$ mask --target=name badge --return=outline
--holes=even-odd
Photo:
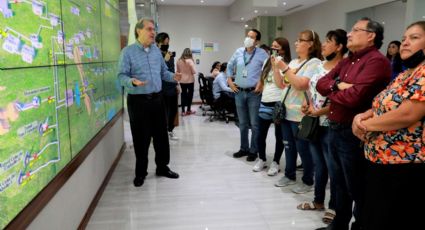
[[[242,72],[243,77],[246,78],[248,73],[247,74],[247,70],[245,67]]]

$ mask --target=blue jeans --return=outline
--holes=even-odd
[[[240,91],[235,94],[235,100],[238,117],[239,121],[240,137],[240,150],[249,152],[251,154],[257,154],[258,149],[257,145],[258,133],[258,114],[261,97],[262,96],[253,92]],[[249,128],[251,128],[252,135],[251,136],[251,145],[249,145],[248,134]]]
[[[326,187],[329,174],[330,180],[330,192],[329,209],[335,210],[336,196],[336,191],[334,174],[335,170],[335,161],[330,153],[329,148],[330,141],[329,136],[329,127],[325,126],[320,126],[319,131],[319,139],[314,142],[310,142],[309,146],[311,151],[315,169],[315,175],[314,202],[320,204],[324,204],[325,197],[326,191]]]
[[[265,161],[266,161],[266,142],[268,131],[270,126],[273,122],[273,120],[266,120],[258,116],[259,122],[259,123],[258,146],[259,158]],[[280,124],[275,124],[275,138],[276,140],[274,157],[273,161],[274,161],[278,164],[280,163],[280,159],[282,155],[284,147],[283,145],[282,136]]]
[[[364,187],[365,182],[364,173],[365,163],[364,152],[359,139],[353,135],[351,126],[347,127],[337,128],[330,128],[329,135],[329,139],[331,140],[329,149],[331,154],[335,160],[335,174],[336,196],[336,216],[333,221],[332,224],[333,229],[349,230],[349,223],[353,214],[356,221],[354,225],[361,226],[360,213],[362,207],[363,201],[362,187]],[[353,211],[353,200],[355,205]]]
[[[314,184],[313,176],[314,172],[314,167],[311,153],[309,147],[309,142],[295,137],[298,132],[298,128],[299,122],[289,121],[285,119],[281,121],[282,133],[286,159],[285,176],[292,180],[296,180],[296,165],[298,152],[301,158],[303,167],[303,175],[302,180],[305,184],[310,186]]]

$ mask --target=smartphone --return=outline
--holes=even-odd
[[[277,55],[277,50],[272,50],[271,55],[274,57],[278,56]]]
[[[171,52],[171,57],[175,57],[176,56],[176,52]]]

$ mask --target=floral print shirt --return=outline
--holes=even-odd
[[[368,136],[365,145],[365,155],[366,159],[374,163],[381,164],[423,163],[425,163],[425,142],[424,138],[425,117],[421,120],[416,122],[409,127],[396,130],[381,132],[371,132]],[[421,102],[425,102],[425,64],[421,65],[411,72],[405,71],[399,75],[396,79],[389,84],[389,86],[375,97],[372,104],[372,108],[374,116],[379,116],[385,113],[398,108],[404,100],[417,100]]]

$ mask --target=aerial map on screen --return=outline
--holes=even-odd
[[[118,0],[0,0],[0,229],[5,228],[19,213],[81,150],[122,108],[122,91],[116,77],[117,63],[120,51],[120,38]]]

